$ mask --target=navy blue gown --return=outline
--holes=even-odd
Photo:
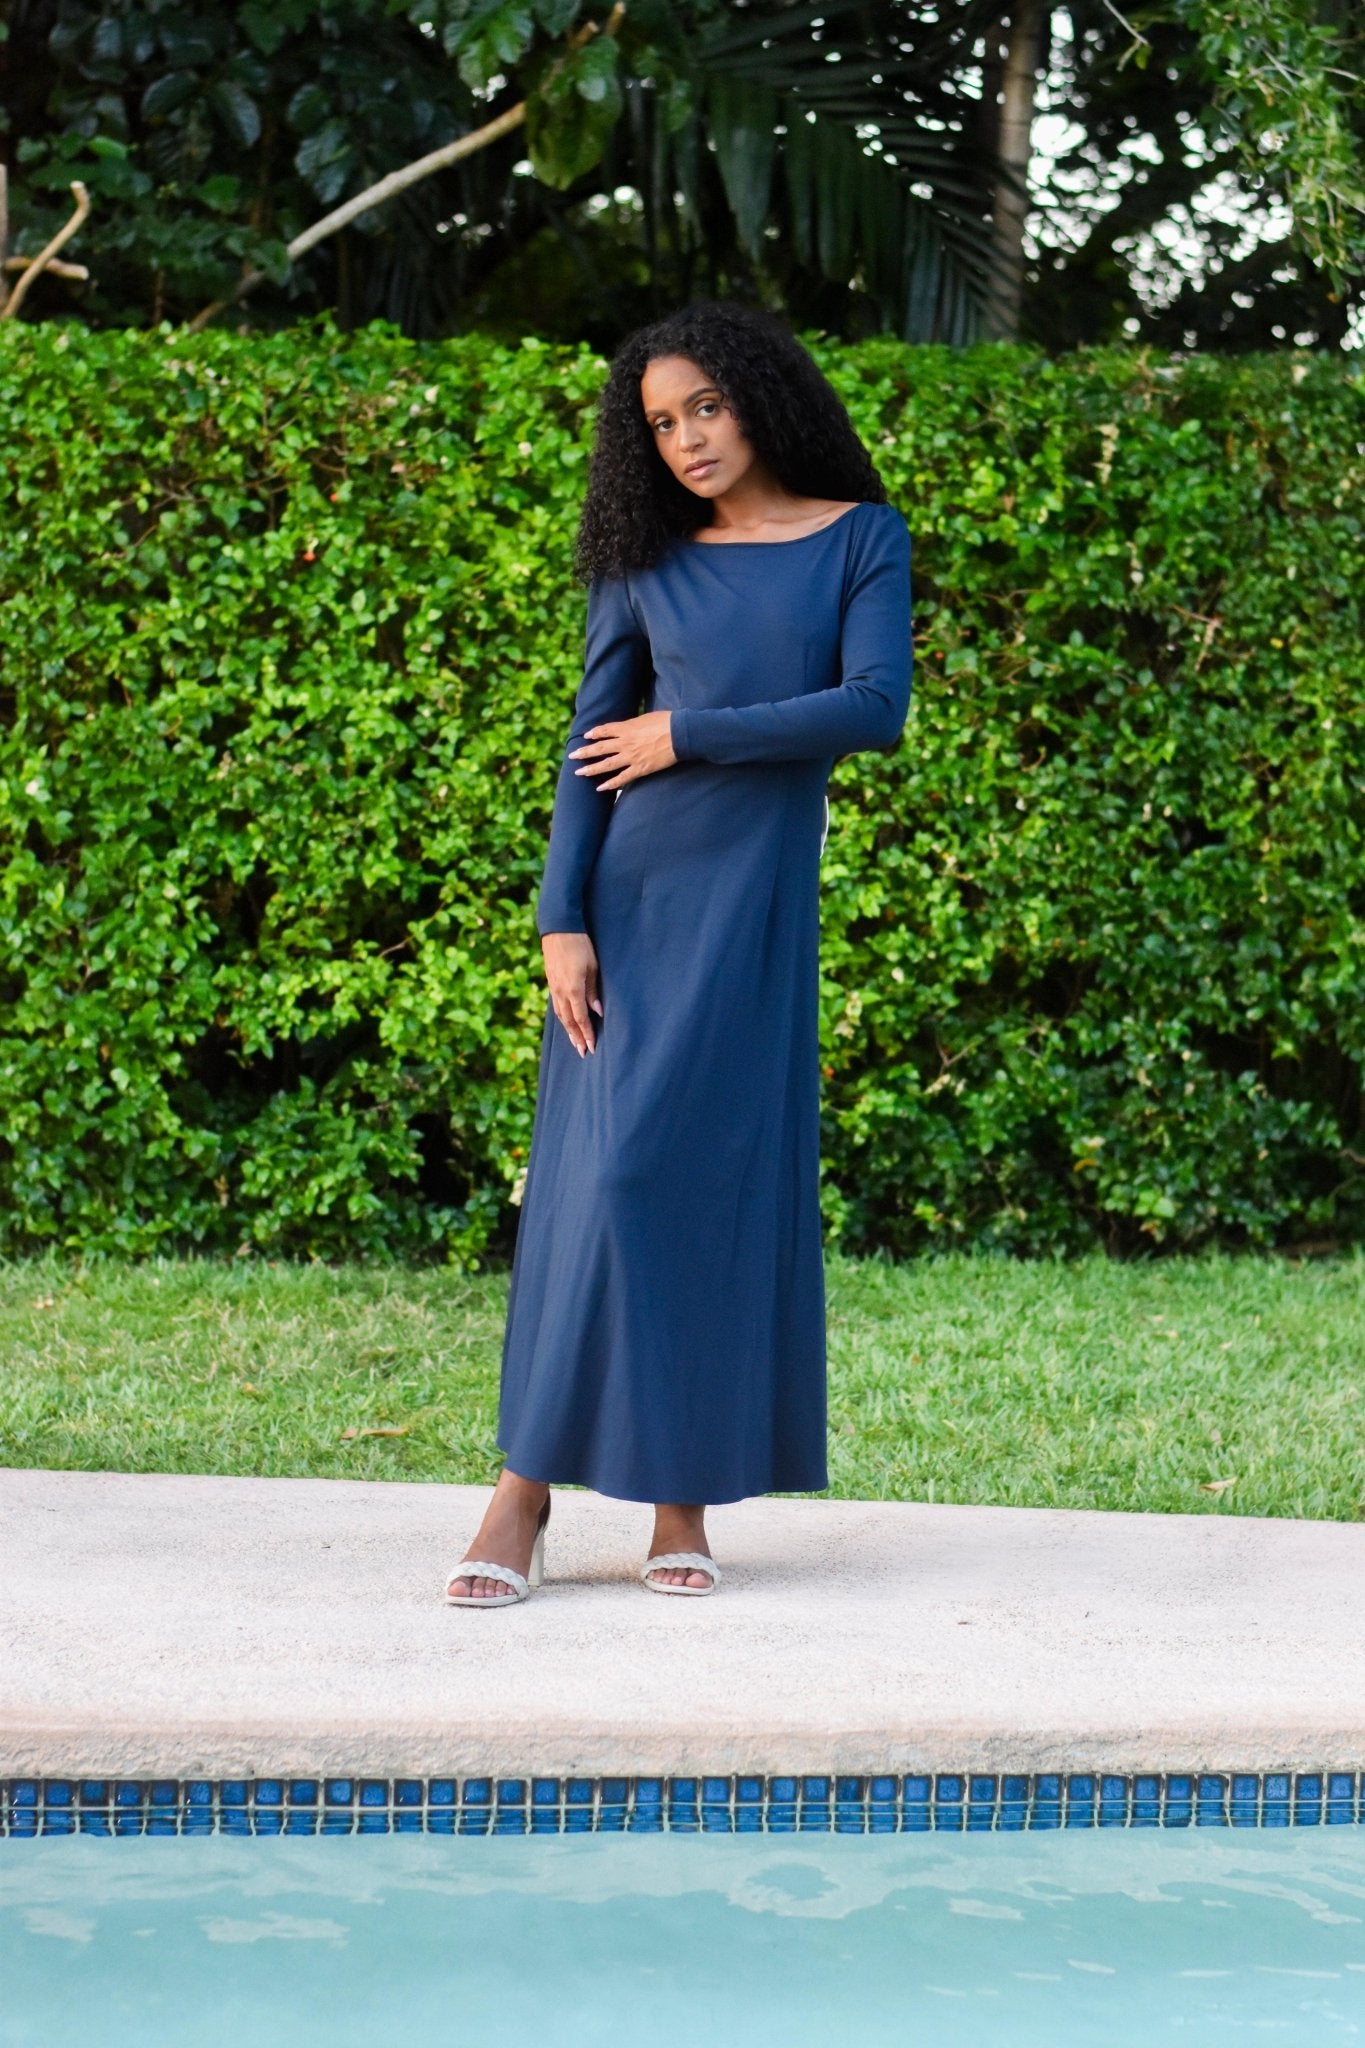
[[[580,1058],[547,1001],[535,1116],[514,1255],[502,1360],[498,1443],[517,1474],[631,1500],[708,1504],[827,1486],[825,1305],[819,1196],[818,885],[830,772],[838,756],[893,744],[907,717],[911,683],[910,533],[893,506],[861,502],[816,532],[783,543],[676,541],[653,569],[593,581],[588,594],[585,663],[559,778],[536,918],[538,933],[587,931],[598,954],[602,1016],[592,1015],[597,1050]],[[567,757],[592,725],[668,708],[676,764],[611,792]]]

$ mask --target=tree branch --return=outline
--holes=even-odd
[[[392,173],[338,207],[289,242],[286,252],[291,262],[368,211],[394,197],[420,181],[488,145],[516,127],[525,118],[526,104],[523,100],[492,121]],[[228,296],[205,307],[187,325],[184,331],[191,334],[201,331],[217,315],[254,292],[267,278],[267,272],[250,268]]]
[[[74,236],[90,213],[91,205],[86,186],[77,180],[70,187],[76,202],[76,211],[39,254],[25,264],[12,292],[0,309],[0,320],[12,319],[16,316],[26,294],[37,277],[47,268],[58,251]]]
[[[46,274],[81,281],[88,280],[90,273],[87,266],[71,263],[56,259],[50,259],[45,266]],[[16,255],[5,258],[0,268],[7,272],[18,273],[28,269],[31,258]]]
[[[525,119],[527,103],[524,99],[483,126],[389,174],[338,207],[298,235],[286,247],[292,262],[358,218],[432,175],[483,149],[520,125]],[[248,269],[232,292],[225,298],[204,308],[184,329],[187,334],[201,331],[217,314],[245,298],[266,280],[266,271]],[[585,22],[566,39],[568,53],[572,52],[596,34],[614,35],[625,12],[624,0],[617,0],[606,23]]]

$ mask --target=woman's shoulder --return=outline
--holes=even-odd
[[[888,501],[864,501],[850,518],[854,520],[857,529],[852,537],[856,546],[877,551],[907,549],[911,540],[908,523],[899,508]]]
[[[865,501],[861,509],[863,518],[870,527],[883,531],[908,530],[908,523],[899,508],[889,501]]]

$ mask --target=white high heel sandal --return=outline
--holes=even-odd
[[[640,1577],[649,1590],[664,1594],[707,1597],[715,1591],[721,1579],[720,1568],[712,1558],[700,1553],[665,1553],[649,1557],[642,1568]],[[650,1577],[652,1572],[674,1568],[685,1568],[692,1571],[699,1571],[708,1576],[711,1583],[702,1588],[662,1583]]]
[[[495,1608],[525,1600],[531,1591],[543,1583],[544,1538],[550,1512],[550,1500],[548,1496],[539,1518],[527,1576],[511,1568],[492,1562],[467,1559],[460,1561],[447,1576],[446,1605]],[[490,1577],[509,1586],[508,1592],[491,1596],[452,1593],[449,1589],[456,1581]]]

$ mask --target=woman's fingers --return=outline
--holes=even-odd
[[[606,752],[602,758],[585,762],[575,770],[575,774],[581,776],[596,776],[608,773],[615,773],[632,765],[632,756],[622,750],[613,743],[608,743]]]
[[[569,758],[580,763],[574,773],[595,778],[595,788],[613,791],[674,764],[676,758],[672,746],[671,712],[666,711],[646,712],[624,722],[604,724],[588,729],[579,745],[569,750]]]
[[[605,735],[586,740],[571,751],[569,758],[584,762],[590,771],[592,767],[603,765],[605,756],[620,755],[623,743],[617,735]],[[576,772],[585,772],[583,767]]]
[[[571,1000],[562,997],[552,997],[552,1008],[558,1021],[576,1052],[583,1056],[590,1050],[582,1026],[575,1015]]]
[[[569,1035],[581,1057],[594,1050],[595,1044],[594,1032],[587,1002],[586,988],[581,985],[567,993],[566,1002],[569,1014]]]
[[[576,1051],[583,1057],[594,1049],[593,1031],[586,998],[583,991],[560,990],[551,997],[554,1013]]]
[[[595,1050],[595,1034],[590,1009],[598,988],[598,964],[594,945],[586,933],[545,934],[542,941],[552,1009],[577,1053],[582,1057]]]
[[[607,725],[592,728],[582,744],[570,751],[570,758],[583,762],[574,772],[580,776],[603,777],[610,776],[612,780],[598,780],[596,786],[599,790],[614,788],[633,778],[629,772],[636,764],[640,737],[637,732],[635,744],[620,726]],[[643,721],[633,720],[628,724],[638,728]]]

